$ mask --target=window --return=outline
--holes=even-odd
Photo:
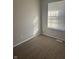
[[[48,28],[56,29],[59,30],[63,30],[64,32],[65,28],[65,18],[64,5],[64,1],[58,1],[60,2],[56,2],[48,3]]]

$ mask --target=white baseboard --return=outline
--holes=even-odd
[[[27,41],[32,39],[33,38],[38,35],[40,35],[40,33],[36,35],[34,35],[31,37],[27,39],[26,39],[23,41],[12,46],[15,47]]]
[[[65,41],[66,40],[60,39],[60,38],[48,35],[49,34],[42,33],[42,34],[50,37],[57,38],[59,40]]]

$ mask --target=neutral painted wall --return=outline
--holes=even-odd
[[[49,36],[57,38],[63,40],[65,39],[65,31],[61,31],[53,29],[51,29],[47,28],[47,20],[48,14],[47,16],[48,11],[48,7],[46,6],[48,6],[48,2],[50,1],[46,0],[41,0],[42,7],[41,12],[42,10],[42,33]]]
[[[40,34],[40,1],[38,0],[13,0],[13,5],[14,3],[13,8],[13,35],[14,33],[13,38],[13,44],[14,46],[26,40],[26,41],[30,38],[36,35]]]

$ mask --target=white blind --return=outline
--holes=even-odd
[[[65,30],[65,11],[64,7],[65,9],[64,5],[64,1],[60,1],[58,2],[54,2],[48,3],[48,28],[51,28],[61,30]]]

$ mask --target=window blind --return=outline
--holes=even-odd
[[[60,1],[58,2],[54,2],[48,3],[48,28],[50,28],[64,31],[65,29],[65,12],[64,1]]]

